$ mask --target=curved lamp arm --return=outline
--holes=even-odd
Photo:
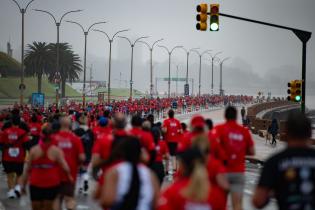
[[[118,38],[121,38],[127,40],[129,43],[131,47],[132,45],[132,43],[130,39],[126,37],[122,36],[118,36]]]
[[[112,40],[116,37],[115,36],[119,34],[120,33],[125,32],[131,30],[129,29],[124,29],[126,30],[121,30],[117,32],[113,35]]]
[[[59,23],[61,24],[62,21],[65,16],[71,13],[80,12],[84,10],[71,10],[73,11],[69,11],[62,15],[62,17],[60,19]]]
[[[133,45],[135,46],[137,42],[138,42],[142,39],[145,39],[150,37],[148,36],[144,36],[142,37],[138,37],[140,38],[136,39]]]
[[[73,21],[70,21],[66,20],[66,22],[75,24],[78,25],[82,30],[84,34],[85,31],[82,25],[77,22]]]
[[[16,0],[12,0],[18,7],[21,12],[22,9]]]
[[[31,0],[27,5],[25,8],[25,12],[26,11],[30,4],[36,0]]]
[[[175,46],[171,51],[170,53],[172,54],[174,50],[179,48],[183,48],[183,46]]]
[[[92,27],[99,24],[104,24],[108,22],[105,21],[99,21],[101,22],[96,22],[91,25],[90,26],[87,31],[88,33]]]
[[[41,12],[45,13],[52,17],[55,23],[56,25],[57,23],[57,21],[53,14],[45,10],[35,9],[33,9],[34,11]]]
[[[158,47],[165,49],[169,54],[171,53],[167,47],[162,45],[158,45]]]
[[[111,40],[108,34],[105,32],[101,30],[95,29],[92,30],[98,32],[99,32],[105,35],[106,35],[106,36],[108,39],[108,41],[112,41]]]

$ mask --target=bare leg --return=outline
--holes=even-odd
[[[242,195],[243,197],[242,193],[235,192],[231,192],[231,196],[232,202],[233,210],[242,210]]]

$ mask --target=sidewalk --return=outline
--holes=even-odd
[[[255,145],[256,155],[254,156],[247,156],[246,159],[252,162],[258,163],[262,163],[271,156],[279,152],[285,148],[286,144],[286,143],[281,141],[277,141],[277,145],[275,146],[271,145],[268,140],[267,144],[265,138],[260,137],[257,135],[252,135],[253,139],[254,139]]]

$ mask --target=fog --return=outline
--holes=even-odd
[[[70,14],[63,20],[71,20],[80,22],[85,28],[96,21],[108,21],[108,23],[94,27],[105,31],[112,35],[118,30],[125,29],[132,29],[122,35],[129,37],[133,40],[141,36],[150,36],[147,40],[150,44],[161,38],[165,39],[161,44],[171,48],[177,45],[183,45],[186,49],[198,47],[203,51],[209,49],[215,52],[223,51],[219,58],[232,57],[223,65],[223,84],[227,93],[255,94],[259,91],[270,92],[275,95],[286,95],[286,82],[292,79],[299,79],[301,75],[302,44],[291,31],[283,30],[221,17],[220,18],[220,32],[200,32],[195,29],[196,4],[209,1],[181,0],[121,0],[36,0],[30,6],[25,19],[25,44],[35,41],[56,42],[56,27],[51,17],[45,14],[34,11],[31,9],[42,9],[50,11],[59,18],[64,12],[75,9],[83,9],[83,12]],[[220,3],[220,11],[226,13],[315,32],[315,0],[309,0],[236,0],[223,0],[210,3]],[[6,51],[6,42],[10,40],[13,47],[13,56],[20,61],[21,35],[21,16],[12,0],[0,0],[0,51]],[[93,80],[107,80],[109,45],[106,37],[93,31],[88,35],[88,67],[93,66]],[[114,87],[125,86],[126,81],[130,81],[130,45],[124,40],[115,38],[113,46],[112,83]],[[135,47],[134,66],[134,88],[143,91],[149,91],[149,50],[140,44]],[[70,43],[83,61],[84,38],[82,30],[77,26],[62,21],[60,37],[61,41]],[[307,54],[307,95],[315,95],[315,40],[313,36],[308,43]],[[154,77],[168,77],[168,54],[163,49],[156,47],[153,54],[154,58]],[[172,77],[176,77],[176,67],[179,66],[179,77],[184,77],[186,69],[186,55],[183,50],[175,50],[172,57]],[[209,93],[211,89],[211,64],[208,55],[202,59],[202,93]],[[194,79],[194,91],[197,92],[198,82],[199,57],[191,53],[189,68],[190,72],[189,77]],[[215,64],[214,79],[215,93],[219,88],[219,66]],[[167,82],[158,82],[158,90],[162,92],[167,90]],[[183,93],[183,83],[178,83],[179,91]],[[16,0],[24,6],[28,2],[23,0]],[[172,91],[175,91],[175,83],[172,83]],[[89,70],[86,77],[89,78]]]

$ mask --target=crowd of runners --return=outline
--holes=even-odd
[[[59,108],[52,106],[46,109],[21,107],[17,107],[2,112],[0,118],[0,140],[2,152],[2,165],[7,176],[8,198],[15,199],[27,192],[30,196],[33,210],[59,210],[64,207],[68,210],[76,209],[75,193],[79,193],[92,196],[103,209],[128,210],[148,210],[152,209],[165,210],[227,210],[227,195],[231,195],[231,205],[234,210],[241,210],[245,179],[245,155],[255,155],[254,143],[249,129],[237,123],[237,109],[230,104],[251,102],[252,98],[245,96],[216,97],[206,96],[197,98],[145,99],[94,105],[90,104],[84,108],[80,105],[72,104]],[[212,120],[197,114],[192,117],[189,125],[180,122],[175,115],[173,102],[175,101],[177,110],[195,106],[204,106],[226,104],[225,116],[226,122],[218,125],[213,125]],[[263,207],[267,202],[260,193],[267,187],[272,187],[267,178],[263,177],[254,205]],[[167,116],[160,122],[155,121],[155,112],[163,112],[167,111]],[[293,130],[300,125],[294,125],[290,133],[296,140],[299,136]],[[94,189],[90,190],[92,179],[96,182]],[[131,116],[130,121],[127,115]]]

